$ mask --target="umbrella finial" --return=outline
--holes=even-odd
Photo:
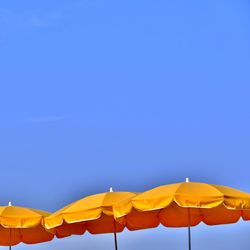
[[[185,182],[187,183],[190,182],[189,178],[186,178]]]
[[[113,188],[111,187],[110,186],[109,192],[113,192]]]
[[[10,200],[8,203],[8,206],[12,206],[12,204]]]

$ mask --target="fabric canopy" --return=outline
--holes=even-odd
[[[250,220],[250,194],[226,186],[212,185],[204,183],[186,182],[160,186],[132,197],[113,206],[114,215],[118,221],[129,229],[133,230],[157,227],[160,223],[168,227],[182,227],[195,226],[201,222],[210,225],[233,223],[237,222],[241,217],[245,220]]]
[[[52,231],[59,238],[71,235],[72,234],[83,234],[86,230],[93,234],[120,232],[124,230],[124,226],[114,220],[113,213],[113,205],[123,200],[134,197],[137,194],[130,192],[107,192],[89,196],[74,202],[59,210],[50,216],[46,217],[44,221],[44,225],[47,229]]]
[[[54,236],[53,234],[49,232],[42,226],[44,217],[50,215],[50,213],[43,211],[34,209],[15,206],[0,206],[0,245],[5,246],[11,246],[16,245],[22,242],[28,244],[32,244],[39,243],[52,240]]]

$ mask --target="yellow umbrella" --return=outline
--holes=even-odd
[[[18,244],[22,242],[28,244],[32,244],[39,243],[52,240],[54,236],[53,234],[45,230],[45,229],[42,225],[43,218],[49,215],[47,212],[39,210],[28,208],[12,206],[10,202],[8,206],[0,206],[0,245],[5,246],[9,246],[9,250],[13,246]]]
[[[241,217],[245,220],[250,220],[250,194],[225,186],[211,185],[203,183],[189,182],[187,177],[186,182],[160,186],[148,191],[142,193],[136,196],[121,202],[113,207],[114,216],[121,224],[132,230],[157,227],[160,223],[167,227],[188,227],[189,249],[191,249],[191,232],[190,227],[197,225],[201,222],[203,222],[208,225],[213,225],[233,223],[237,222]]]
[[[135,196],[137,194],[130,192],[113,192],[112,187],[109,192],[92,195],[76,201],[69,205],[61,209],[50,216],[45,218],[44,223],[45,228],[52,231],[58,238],[65,237],[74,234],[82,234],[87,231],[93,234],[108,233],[114,233],[115,249],[118,249],[117,244],[117,238],[116,233],[124,230],[124,226],[114,220],[112,206],[117,203],[121,201]]]

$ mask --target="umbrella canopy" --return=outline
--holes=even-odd
[[[125,200],[114,206],[114,215],[120,221],[126,222],[126,226],[131,230],[158,226],[159,222],[168,227],[181,227],[194,226],[202,222],[209,225],[225,224],[237,222],[241,217],[245,220],[250,220],[250,194],[229,187],[216,185],[211,185],[203,183],[189,182],[185,182],[156,187],[148,191],[142,193],[130,199]],[[143,213],[140,212],[147,212],[147,216]],[[141,216],[143,216],[143,222]]]
[[[189,242],[190,240],[190,227],[195,226],[202,222],[208,225],[213,225],[233,223],[237,222],[241,217],[245,220],[250,220],[250,194],[229,187],[216,185],[211,185],[203,183],[190,182],[187,178],[186,182],[160,186],[123,201],[113,207],[114,215],[121,224],[132,230],[157,227],[160,223],[167,227],[189,227]]]
[[[47,229],[52,231],[58,238],[65,237],[74,234],[82,234],[87,231],[93,234],[108,233],[115,233],[115,240],[116,248],[117,250],[116,233],[123,231],[124,225],[121,224],[114,220],[113,213],[113,205],[125,199],[133,198],[137,194],[130,192],[113,192],[112,187],[110,192],[102,193],[89,196],[74,202],[71,204],[61,209],[50,216],[45,218],[44,225]]]
[[[11,206],[11,204],[8,206],[0,206],[0,245],[5,246],[13,246],[18,244],[22,242],[28,244],[32,244],[44,242],[52,240],[54,236],[50,232],[46,231],[42,224],[43,218],[51,214],[44,211],[34,209],[15,206]]]

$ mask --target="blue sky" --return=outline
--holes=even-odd
[[[13,204],[54,211],[72,201],[90,194],[107,191],[111,185],[116,190],[142,191],[163,184],[182,181],[188,176],[191,180],[232,186],[250,192],[249,180],[250,116],[249,110],[250,100],[250,29],[250,6],[248,1],[218,0],[203,1],[193,0],[188,2],[183,0],[171,1],[132,1],[70,0],[16,1],[2,0],[0,6],[0,125],[1,205],[11,200]],[[235,249],[241,241],[241,250],[249,249],[248,236],[250,224],[242,222],[234,225],[214,227],[200,226],[193,229],[193,249]],[[186,229],[169,229],[161,228],[136,232],[126,232],[119,235],[121,249],[178,249],[186,247]],[[92,249],[109,249],[113,247],[112,235],[86,236],[74,237],[29,247],[33,249]],[[28,248],[20,244],[16,249]]]

